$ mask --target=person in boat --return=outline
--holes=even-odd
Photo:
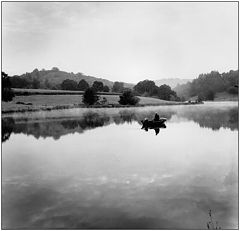
[[[156,112],[155,114],[154,121],[159,121],[160,118],[158,114]]]

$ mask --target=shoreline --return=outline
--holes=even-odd
[[[43,106],[35,108],[34,107],[32,104],[30,107],[24,108],[6,109],[4,110],[2,105],[2,114],[22,113],[27,112],[47,111],[58,110],[70,109],[79,108],[123,108],[136,107],[157,106],[172,106],[177,105],[175,106],[182,105],[190,105],[203,104],[201,103],[195,103],[177,102],[168,102],[170,103],[160,104],[148,104],[128,105],[120,105],[116,104],[100,105],[94,105],[90,106],[79,104],[81,105],[67,105],[47,106]],[[28,106],[27,104],[23,104],[23,105]]]

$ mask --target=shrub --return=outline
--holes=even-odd
[[[121,94],[123,95],[118,96],[120,97],[119,103],[123,105],[136,105],[139,101],[140,99],[138,97],[134,96],[134,95],[131,90],[126,90],[128,91],[125,91]]]
[[[215,93],[213,91],[209,90],[206,94],[206,100],[208,100],[213,101],[215,97]]]
[[[238,94],[238,87],[232,86],[228,88],[227,92],[231,94]]]
[[[99,98],[96,94],[95,90],[92,88],[88,88],[84,93],[83,97],[82,102],[87,105],[92,105],[96,103],[97,102]]]

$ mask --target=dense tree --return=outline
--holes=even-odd
[[[61,89],[64,90],[77,90],[78,88],[77,82],[73,80],[67,79],[63,81],[61,85]]]
[[[89,88],[87,89],[86,89],[85,93],[84,91],[82,102],[87,105],[91,105],[95,104],[98,100],[99,98],[96,93],[96,92],[93,88]]]
[[[53,88],[52,87],[52,86],[48,79],[45,79],[44,84],[44,88],[49,89]]]
[[[18,76],[14,76],[10,78],[11,84],[13,88],[28,88],[26,87],[30,84],[29,83],[26,78],[22,78]]]
[[[176,101],[180,101],[180,99],[177,95],[176,92],[173,91],[170,86],[166,85],[162,85],[159,87],[156,86],[154,81],[148,80],[143,80],[145,81],[141,81],[134,86],[134,91],[138,93],[137,94],[144,96],[153,96],[157,97],[161,99],[168,100]]]
[[[228,88],[227,91],[228,93],[233,94],[238,94],[238,87],[236,86],[232,86]]]
[[[200,74],[197,79],[195,79],[191,82],[186,83],[188,84],[179,85],[174,89],[181,98],[183,96],[187,98],[194,96],[199,96],[204,100],[213,100],[216,93],[221,92],[228,92],[232,94],[233,94],[234,91],[237,95],[238,94],[238,90],[234,90],[235,86],[238,86],[239,80],[238,75],[239,77],[239,73],[238,70],[236,71],[231,70],[230,72],[220,74],[219,72],[215,71],[205,74]]]
[[[108,86],[106,85],[104,85],[103,90],[103,92],[109,92],[110,90]]]
[[[114,82],[112,89],[113,92],[122,93],[124,88],[124,83],[122,82],[115,81],[117,82]]]
[[[100,92],[103,91],[103,87],[104,87],[103,83],[100,81],[94,81],[92,87],[96,92]]]
[[[210,100],[210,101],[214,100],[215,94],[212,90],[209,90],[206,94],[205,96],[205,100]]]
[[[11,83],[10,79],[6,73],[4,72],[2,72],[2,101],[11,101],[13,99],[14,95],[14,93],[11,88]]]
[[[39,89],[40,87],[40,81],[36,78],[34,78],[32,82],[32,88],[35,89]]]
[[[89,85],[87,81],[83,79],[81,79],[78,84],[78,90],[85,91],[88,87],[89,89]]]
[[[140,99],[138,97],[134,96],[133,92],[130,90],[126,90],[128,91],[125,91],[121,94],[123,95],[118,96],[120,97],[119,103],[123,105],[136,105],[139,101]]]
[[[140,95],[145,94],[146,96],[150,96],[155,94],[157,93],[157,89],[154,81],[148,80],[143,80],[145,81],[141,81],[134,86],[134,90],[140,94]]]
[[[172,100],[170,99],[174,100],[175,99],[176,101],[177,97],[176,92],[175,93],[172,89],[171,91],[171,87],[165,84],[163,86],[162,84],[159,88],[158,92],[158,96],[160,99],[167,100]]]

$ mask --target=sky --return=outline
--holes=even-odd
[[[2,70],[11,75],[30,72],[36,68],[41,69],[50,69],[55,66],[64,71],[76,73],[80,72],[85,74],[116,81],[121,81],[135,83],[144,79],[179,78],[197,78],[199,74],[216,70],[220,72],[225,72],[238,69],[238,2],[2,2]]]

